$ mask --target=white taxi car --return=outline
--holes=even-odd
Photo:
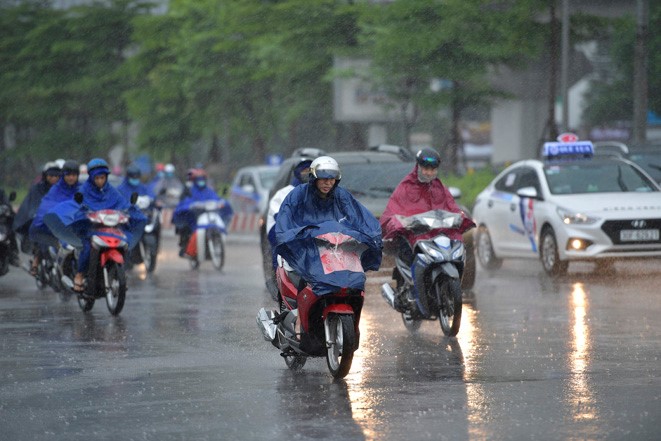
[[[545,271],[553,276],[566,273],[570,261],[594,261],[599,270],[609,269],[615,259],[661,257],[661,187],[638,166],[622,158],[593,156],[593,147],[589,141],[578,141],[571,143],[548,143],[544,145],[543,160],[524,160],[511,165],[499,174],[478,196],[472,213],[478,227],[475,231],[475,247],[479,262],[486,269],[498,269],[504,258],[539,258]]]

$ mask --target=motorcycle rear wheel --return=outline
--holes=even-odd
[[[115,316],[119,314],[123,308],[126,294],[126,277],[124,268],[115,262],[109,262],[106,268],[108,284],[105,288],[106,294],[106,301],[107,307],[110,313]]]
[[[437,279],[434,284],[434,289],[438,300],[439,308],[438,314],[441,328],[444,334],[451,337],[456,336],[460,328],[462,309],[462,293],[460,280],[455,279]]]
[[[349,372],[351,366],[356,345],[356,337],[354,325],[354,316],[343,314],[329,314],[326,319],[330,335],[326,335],[326,341],[328,346],[326,359],[329,370],[331,374],[334,378],[344,378]]]

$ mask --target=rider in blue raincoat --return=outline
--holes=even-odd
[[[344,188],[338,186],[341,178],[341,173],[338,163],[332,158],[325,155],[314,160],[310,167],[310,179],[308,183],[297,186],[289,193],[283,202],[276,218],[275,230],[276,242],[276,253],[282,256],[293,269],[311,286],[316,295],[334,292],[340,287],[364,289],[365,277],[364,272],[333,272],[325,274],[313,238],[325,233],[341,233],[351,236],[369,248],[362,253],[361,260],[363,270],[378,270],[382,256],[381,251],[382,247],[381,230],[378,220]]]
[[[40,181],[32,185],[26,197],[21,204],[13,220],[13,230],[18,234],[21,239],[21,248],[23,252],[27,253],[31,252],[36,254],[40,251],[37,246],[28,240],[29,229],[43,197],[47,194],[51,187],[59,181],[61,174],[61,165],[56,161],[46,162],[43,168]],[[31,274],[36,274],[36,264],[32,265]]]
[[[80,185],[78,181],[79,175],[79,164],[75,161],[69,160],[64,163],[62,167],[62,176],[58,182],[52,186],[42,199],[35,216],[29,228],[29,234],[30,240],[37,244],[40,253],[47,253],[47,247],[52,246],[57,247],[58,243],[57,239],[49,229],[44,222],[44,215],[61,202],[73,200],[75,193],[79,191]],[[39,254],[35,252],[32,267],[36,275],[36,267],[38,263]]]
[[[135,192],[140,196],[147,196],[154,200],[154,194],[152,189],[141,181],[142,174],[140,168],[134,164],[127,166],[125,178],[119,186],[117,186],[117,190],[126,197],[130,197],[131,194]]]
[[[87,164],[89,178],[81,185],[80,192],[84,198],[80,205],[75,201],[66,201],[58,204],[44,216],[45,223],[59,239],[81,249],[78,260],[78,271],[75,276],[74,283],[74,290],[81,293],[84,289],[84,275],[87,271],[89,265],[91,250],[90,240],[92,229],[89,221],[86,216],[87,212],[107,209],[122,210],[127,211],[130,217],[129,223],[124,228],[129,244],[129,249],[133,248],[138,242],[142,234],[146,220],[145,216],[135,206],[130,204],[128,197],[122,195],[108,183],[108,176],[110,172],[107,162],[99,158],[94,158]]]
[[[187,175],[192,184],[185,198],[176,206],[173,216],[173,222],[180,237],[179,242],[180,250],[179,255],[184,256],[187,244],[193,231],[196,227],[197,217],[195,213],[191,208],[191,205],[197,202],[208,201],[221,201],[226,202],[218,212],[226,226],[229,225],[233,212],[232,208],[228,201],[219,197],[215,191],[207,185],[208,179],[206,171],[202,169],[191,169]]]

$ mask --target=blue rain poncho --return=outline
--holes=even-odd
[[[191,205],[197,202],[209,201],[220,201],[224,202],[223,207],[218,212],[227,228],[233,214],[233,211],[229,202],[224,199],[219,197],[214,190],[206,186],[202,188],[195,186],[191,186],[188,196],[183,199],[176,207],[173,216],[173,222],[175,226],[179,228],[188,227],[192,229],[196,228],[197,216]]]
[[[47,194],[43,197],[29,230],[30,239],[35,242],[46,245],[57,246],[57,240],[51,232],[44,222],[44,215],[50,211],[58,204],[64,201],[72,201],[75,193],[78,192],[81,186],[77,181],[72,185],[68,185],[62,177],[56,184],[51,187]]]
[[[282,256],[293,269],[309,284],[317,295],[332,293],[341,288],[352,288],[364,290],[365,274],[361,271],[335,271],[328,273],[324,269],[319,250],[315,242],[315,237],[328,233],[341,233],[352,237],[368,247],[362,254],[360,260],[363,270],[378,270],[382,258],[381,250],[382,246],[381,229],[378,220],[346,190],[337,186],[323,199],[319,196],[313,179],[310,183],[297,186],[288,194],[279,210],[275,225],[276,253]]]
[[[79,204],[73,200],[62,202],[54,206],[44,217],[44,221],[54,235],[59,239],[76,247],[83,247],[83,241],[88,240],[91,230],[91,224],[86,216],[87,212],[108,209],[122,210],[127,212],[130,217],[129,223],[122,227],[127,236],[129,248],[133,248],[141,238],[147,220],[145,216],[113,187],[107,182],[102,188],[98,188],[93,182],[94,178],[91,174],[81,187],[80,191],[83,196],[83,203]]]

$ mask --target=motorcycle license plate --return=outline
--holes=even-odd
[[[660,237],[659,229],[644,229],[640,230],[620,230],[620,241],[658,241]]]

